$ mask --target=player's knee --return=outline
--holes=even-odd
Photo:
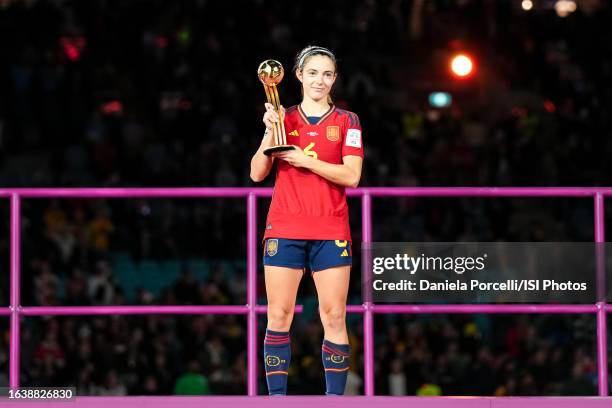
[[[334,307],[322,308],[320,310],[321,319],[323,323],[328,329],[337,330],[341,330],[345,327],[346,315],[346,308],[343,306]]]
[[[287,331],[291,323],[293,315],[293,310],[289,308],[269,306],[268,309],[268,327],[273,330],[280,330]]]

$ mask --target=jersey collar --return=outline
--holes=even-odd
[[[314,125],[319,125],[325,121],[335,110],[335,105],[332,104],[328,110],[320,117],[319,121],[315,124]],[[308,120],[308,119],[301,107],[301,104],[298,104],[298,111],[301,117],[305,124],[310,125],[312,125]]]

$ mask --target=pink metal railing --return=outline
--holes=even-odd
[[[248,396],[257,395],[257,314],[266,313],[267,308],[256,304],[257,294],[257,197],[270,197],[273,189],[265,188],[134,188],[124,189],[114,188],[38,189],[0,189],[0,197],[9,197],[11,210],[11,258],[10,307],[0,309],[0,315],[10,315],[10,344],[9,385],[14,388],[19,387],[20,355],[20,316],[70,315],[149,314],[240,314],[247,316],[248,383]],[[22,198],[41,198],[45,197],[118,198],[145,197],[173,198],[184,197],[245,197],[247,205],[247,304],[231,306],[97,306],[67,307],[22,307],[20,300],[20,211]],[[379,313],[590,313],[596,314],[597,326],[598,386],[600,396],[606,396],[608,392],[607,349],[607,312],[612,312],[612,305],[602,302],[584,305],[499,305],[495,304],[419,305],[378,305],[366,301],[361,305],[347,305],[347,312],[364,314],[364,359],[365,395],[374,396],[374,348],[373,315]],[[594,197],[594,209],[595,242],[605,243],[604,196],[612,195],[612,188],[449,188],[443,187],[421,188],[400,188],[370,188],[348,189],[348,196],[361,196],[362,210],[362,239],[364,243],[372,242],[372,213],[371,206],[373,197],[403,197],[407,196],[438,197]],[[368,265],[367,259],[363,259],[362,265]],[[301,306],[296,306],[296,312],[301,311]]]

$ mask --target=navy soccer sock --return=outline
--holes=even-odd
[[[326,395],[343,395],[345,389],[349,368],[350,346],[349,344],[336,344],[324,339],[322,347],[322,360],[325,371],[326,385]]]
[[[286,395],[287,391],[287,382],[288,372],[291,356],[291,348],[289,332],[278,332],[267,329],[264,344],[264,362],[269,395]]]

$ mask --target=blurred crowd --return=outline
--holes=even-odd
[[[611,95],[607,84],[612,76],[611,45],[598,39],[610,37],[610,6],[597,0],[565,18],[558,18],[552,9],[521,11],[518,1],[457,0],[421,1],[381,1],[295,2],[289,7],[280,2],[259,0],[240,4],[240,13],[232,3],[201,0],[178,3],[160,0],[102,1],[4,0],[0,5],[1,46],[0,65],[0,184],[14,186],[251,186],[246,167],[262,136],[263,90],[255,74],[258,63],[271,56],[283,62],[288,73],[281,86],[281,101],[288,106],[299,102],[299,85],[290,73],[294,55],[309,42],[325,45],[335,51],[339,59],[339,75],[334,96],[336,103],[359,114],[364,130],[366,158],[362,185],[601,185],[609,183],[609,143]],[[471,51],[477,61],[477,75],[466,81],[450,80],[445,60],[451,53],[461,50]],[[447,109],[429,108],[427,96],[430,91],[449,91],[456,101]]]
[[[390,316],[377,323],[384,332],[376,346],[376,360],[377,390],[386,395],[485,395],[504,396],[521,395],[526,396],[549,395],[596,395],[597,371],[595,344],[595,322],[593,316],[559,316],[529,315],[517,316],[456,315],[452,316],[423,316],[417,319],[404,317]]]
[[[255,74],[258,63],[271,56],[284,64],[287,74],[279,89],[285,107],[299,102],[299,86],[289,73],[294,55],[308,43],[329,46],[339,57],[339,76],[333,98],[337,105],[360,115],[366,149],[362,186],[589,186],[610,184],[610,133],[612,45],[600,39],[611,38],[610,6],[602,1],[583,1],[576,12],[562,19],[551,9],[520,10],[519,1],[461,0],[314,1],[286,3],[261,0],[247,2],[132,0],[126,1],[0,0],[0,185],[14,187],[251,186],[247,165],[261,138],[264,92]],[[244,271],[229,281],[220,270],[201,280],[185,268],[178,279],[156,296],[143,285],[132,299],[119,284],[113,253],[126,251],[135,262],[199,257],[211,261],[246,259],[245,213],[243,200],[140,200],[25,200],[23,206],[22,304],[29,305],[183,304],[245,304]],[[376,393],[396,395],[595,395],[595,323],[591,317],[541,316],[448,316],[411,318],[397,317],[376,318]],[[22,333],[22,385],[76,385],[78,393],[99,395],[197,393],[246,394],[245,320],[241,317],[189,316],[25,318]],[[592,200],[470,199],[437,200],[404,198],[374,202],[374,241],[592,241]],[[292,327],[293,362],[289,390],[295,394],[321,394],[325,386],[320,359],[321,329],[311,284],[302,291],[299,302],[311,305]],[[346,393],[363,393],[362,330],[359,319],[349,317],[354,357]],[[463,82],[449,78],[445,61],[452,52],[467,49],[477,58],[477,75]],[[2,202],[0,253],[2,275],[0,301],[8,304],[8,210]],[[8,372],[8,323],[0,318],[0,384],[6,384]],[[426,97],[430,91],[448,91],[454,99],[448,108],[430,108]],[[351,201],[355,243],[360,241],[358,203]],[[360,303],[358,273],[351,282],[351,303]],[[265,215],[266,201],[260,201],[260,219]],[[259,295],[265,292],[260,278]]]

